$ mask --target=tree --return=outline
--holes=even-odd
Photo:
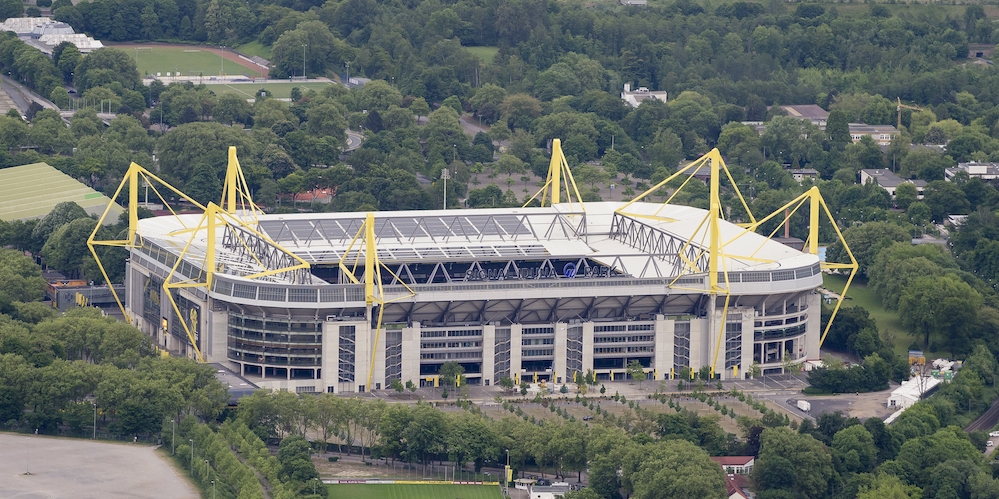
[[[81,59],[74,72],[74,78],[78,91],[83,93],[93,87],[104,85],[109,85],[113,82],[118,82],[126,89],[137,89],[141,83],[141,79],[137,69],[135,60],[125,51],[109,47],[104,47],[89,53]]]
[[[440,381],[443,386],[449,386],[453,387],[457,385],[459,378],[464,372],[464,368],[459,364],[453,361],[449,361],[441,365],[438,374],[440,377]]]
[[[915,279],[907,289],[903,291],[899,299],[899,313],[903,324],[913,333],[922,336],[924,347],[930,348],[930,337],[932,333],[942,334],[943,343],[951,352],[958,353],[969,351],[970,347],[971,334],[975,325],[978,311],[982,304],[982,297],[978,292],[955,275],[944,275],[940,277],[922,277]]]
[[[84,209],[74,202],[68,201],[59,203],[44,217],[43,217],[34,228],[32,232],[32,238],[37,242],[39,249],[57,229],[66,224],[80,218],[85,218],[89,216]]]
[[[277,458],[281,466],[280,475],[284,480],[292,480],[301,482],[305,482],[319,476],[310,458],[311,450],[309,443],[303,436],[297,435],[293,435],[282,440],[279,448]]]
[[[214,109],[213,114],[213,119],[218,122],[229,125],[236,123],[240,123],[245,125],[251,123],[252,108],[246,99],[236,94],[226,93],[219,97],[218,104]]]
[[[157,141],[157,148],[160,153],[160,167],[162,172],[185,183],[195,176],[200,165],[208,166],[217,178],[222,178],[227,162],[228,146],[235,146],[242,161],[249,163],[257,154],[257,145],[250,136],[241,130],[216,123],[198,123],[184,124],[173,129]]]
[[[646,378],[646,374],[644,368],[641,363],[637,360],[631,360],[627,366],[626,370],[631,379],[639,382],[639,389],[642,389],[642,384]]]
[[[873,469],[877,461],[877,448],[871,435],[863,425],[853,425],[837,432],[833,438],[832,446],[834,466],[840,474],[869,472]]]
[[[405,389],[405,387],[400,379],[394,378],[389,382],[389,387],[396,391],[396,392],[402,394]]]
[[[97,221],[88,217],[84,217],[63,225],[49,237],[41,252],[46,264],[71,276],[81,276],[85,260],[92,260],[92,256],[86,244],[89,237],[97,225]]]
[[[331,33],[328,25],[318,20],[310,20],[299,23],[296,28],[285,32],[272,44],[272,66],[270,72],[271,76],[277,78],[287,78],[291,76],[303,76],[303,48],[305,55],[306,74],[325,74],[331,68],[341,68],[345,62],[353,59],[352,50],[348,44]]]
[[[849,130],[849,120],[845,112],[839,109],[833,109],[829,114],[826,126],[826,133],[830,141],[835,144],[842,146],[852,143],[851,136]]]
[[[910,234],[900,226],[889,222],[869,222],[864,224],[851,227],[843,231],[843,237],[860,266],[859,271],[866,275],[869,267],[879,251],[895,242],[906,242],[911,240]],[[836,262],[849,263],[849,258],[842,244],[838,241],[829,246],[827,253],[827,260]]]
[[[0,312],[7,312],[13,302],[29,302],[40,301],[44,296],[47,284],[41,274],[41,270],[31,259],[19,251],[0,248]]]
[[[922,489],[913,485],[904,484],[898,476],[885,473],[880,473],[868,484],[861,485],[858,492],[857,499],[918,499],[922,497]]]
[[[897,187],[895,193],[895,205],[900,209],[907,210],[910,205],[917,200],[918,193],[915,185],[910,182],[904,182]]]
[[[12,17],[20,17],[24,11],[24,4],[18,0],[3,0],[0,4],[0,20],[5,20]]]
[[[508,127],[512,130],[519,129],[529,129],[534,119],[541,115],[541,103],[535,98],[526,94],[513,94],[506,97],[502,102],[500,106],[501,116],[505,120]]]
[[[726,498],[725,474],[718,465],[712,461],[704,450],[685,440],[668,440],[631,451],[634,458],[626,458],[624,468],[624,480],[632,485],[635,497],[639,499],[700,498]],[[629,466],[629,462],[637,462],[637,466]]]
[[[753,480],[761,494],[765,491],[786,491],[794,497],[824,497],[834,474],[830,449],[810,435],[797,434],[785,427],[765,429],[761,435],[760,453],[752,473]]]

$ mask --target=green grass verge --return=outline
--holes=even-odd
[[[842,306],[860,306],[868,311],[870,315],[876,321],[879,331],[888,333],[894,336],[894,351],[900,355],[906,356],[910,345],[914,341],[921,342],[921,339],[912,336],[902,324],[898,311],[890,311],[884,308],[880,299],[872,288],[868,287],[866,283],[855,279],[847,293],[847,299]],[[823,287],[837,293],[841,292],[846,281],[845,276],[823,274]],[[950,354],[944,352],[935,352],[923,351],[928,358],[946,357]]]
[[[153,46],[155,47],[123,48],[124,52],[137,59],[137,68],[141,75],[155,75],[159,73],[164,76],[169,72],[172,74],[178,72],[183,75],[189,75],[218,76],[222,70],[228,75],[236,75],[245,74],[251,76],[265,76],[266,72],[262,69],[255,74],[248,68],[232,61],[225,61],[224,66],[220,55],[209,51],[205,48],[193,46],[181,46],[171,47]]]
[[[469,46],[464,48],[473,55],[477,57],[487,64],[491,64],[498,52],[499,48],[495,46]]]
[[[306,89],[312,89],[320,91],[331,83],[317,82],[315,83],[278,83],[256,84],[249,83],[233,84],[206,84],[206,87],[212,91],[217,95],[221,95],[225,93],[234,93],[248,98],[253,98],[257,91],[262,88],[266,89],[270,96],[277,98],[289,98],[293,87],[300,87],[304,93]]]
[[[502,497],[498,486],[475,485],[417,485],[413,484],[397,485],[377,484],[373,485],[363,484],[339,484],[327,486],[330,499],[342,498],[347,499],[498,499]]]
[[[235,46],[234,48],[241,53],[248,56],[258,56],[269,60],[272,55],[272,47],[264,45],[258,41],[254,41],[244,44]]]

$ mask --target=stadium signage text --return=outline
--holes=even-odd
[[[610,267],[597,265],[577,269],[576,264],[568,263],[560,271],[551,267],[520,268],[515,271],[504,269],[471,269],[464,273],[464,281],[506,280],[515,279],[558,279],[582,277],[587,278],[611,277],[613,274]]]

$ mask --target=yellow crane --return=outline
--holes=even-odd
[[[901,131],[901,113],[903,108],[913,110],[920,111],[923,110],[919,107],[910,105],[902,104],[899,97],[897,97],[897,128]]]

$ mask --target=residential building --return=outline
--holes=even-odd
[[[755,456],[718,456],[714,457],[711,457],[712,461],[716,462],[724,469],[727,474],[747,475],[752,471],[755,460]]]
[[[819,177],[819,173],[817,170],[809,168],[802,169],[791,169],[790,172],[795,180],[800,184],[806,179],[811,179],[815,180]]]
[[[903,183],[910,183],[916,186],[917,190],[917,198],[922,199],[927,182],[923,180],[917,180],[903,179],[890,170],[884,169],[864,169],[860,171],[860,184],[866,184],[869,180],[888,192],[894,200],[896,188]]]
[[[890,145],[892,141],[899,133],[897,128],[891,125],[869,125],[861,123],[849,123],[849,132],[854,143],[859,142],[864,135],[870,136],[878,145],[883,146]]]
[[[648,99],[658,100],[663,102],[667,101],[667,91],[652,91],[645,87],[639,87],[632,92],[630,83],[625,83],[623,91],[621,94],[621,99],[625,101],[629,106],[636,108],[644,101]]]
[[[967,173],[970,178],[978,178],[982,180],[996,180],[999,176],[999,163],[992,162],[988,163],[970,162],[965,163],[959,163],[957,167],[945,169],[945,180],[951,181],[955,175],[963,171]]]

